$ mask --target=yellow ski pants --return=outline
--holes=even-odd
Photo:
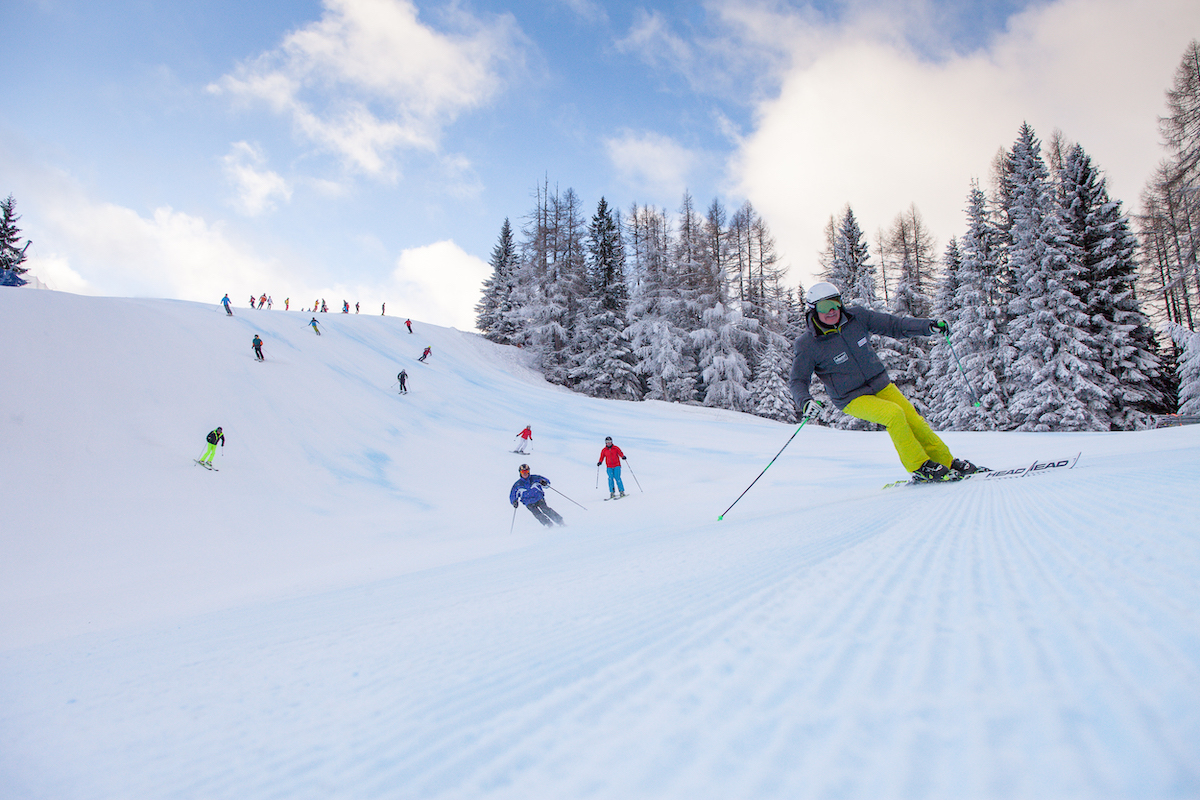
[[[915,471],[927,460],[932,460],[949,468],[953,458],[948,448],[893,383],[889,383],[884,389],[873,395],[865,395],[854,399],[844,408],[844,412],[854,417],[885,426],[904,467],[909,472]]]

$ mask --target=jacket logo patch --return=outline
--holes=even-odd
[[[861,339],[857,343],[859,347],[863,347],[867,345],[868,339],[869,338],[865,337]]]
[[[837,355],[834,359],[834,363],[839,364],[845,363],[849,357],[847,353],[844,352]]]

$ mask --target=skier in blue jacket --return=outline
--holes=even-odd
[[[510,502],[515,510],[522,501],[535,517],[545,526],[551,527],[556,523],[561,526],[566,526],[561,516],[546,504],[542,487],[551,485],[549,480],[539,475],[531,474],[530,468],[526,463],[519,466],[520,478],[514,483],[510,492]]]

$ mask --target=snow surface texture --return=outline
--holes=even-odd
[[[320,339],[306,325],[312,315],[180,302],[92,298],[15,289],[0,291],[0,445],[7,489],[0,540],[0,798],[32,798],[539,798],[1194,798],[1200,795],[1200,427],[1120,434],[947,434],[954,453],[997,468],[1084,452],[1074,470],[1012,480],[879,490],[902,472],[886,435],[807,427],[721,523],[718,517],[786,441],[796,427],[709,408],[593,400],[544,383],[519,352],[469,334],[381,316],[322,314]],[[532,468],[554,481],[548,499],[569,525],[547,530],[505,501],[519,462],[511,438],[530,422],[536,439]],[[595,462],[607,434],[629,455],[625,500],[611,504]],[[194,465],[215,425],[229,437],[212,473]],[[410,373],[408,396],[388,387],[402,366]],[[249,340],[263,336],[266,363],[255,363]]]

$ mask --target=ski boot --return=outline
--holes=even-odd
[[[951,473],[948,468],[932,460],[927,460],[916,470],[911,475],[911,483],[918,483],[941,482],[952,480]]]
[[[952,480],[960,480],[971,474],[991,471],[987,468],[978,466],[964,459],[954,458],[951,465],[950,470]]]

